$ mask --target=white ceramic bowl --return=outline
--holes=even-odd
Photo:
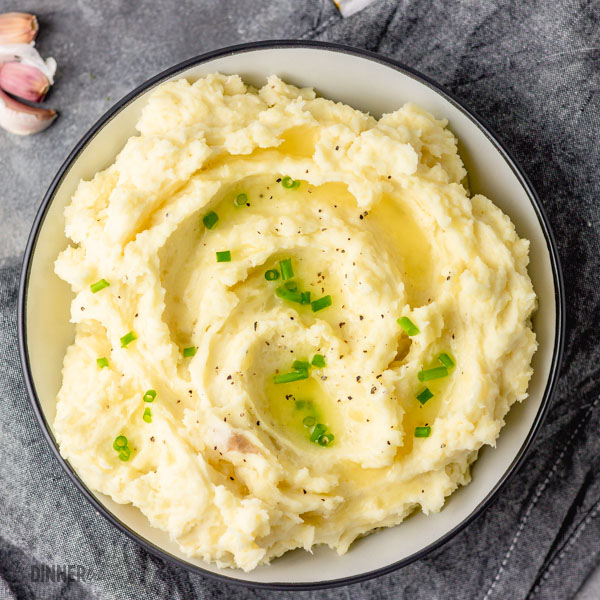
[[[254,586],[308,588],[347,584],[388,572],[421,557],[443,543],[473,520],[491,501],[522,460],[543,419],[558,372],[564,329],[562,280],[554,241],[540,204],[529,182],[511,157],[480,120],[443,89],[425,77],[380,55],[338,45],[292,41],[249,44],[216,51],[181,63],[144,83],[112,108],[88,132],[65,161],[48,190],[35,221],[24,259],[19,304],[20,350],[25,377],[34,410],[53,451],[80,490],[101,514],[151,552],[196,572]],[[119,505],[106,496],[91,491],[59,455],[53,433],[56,395],[60,387],[63,356],[75,333],[69,321],[69,308],[72,295],[68,285],[54,274],[53,262],[65,245],[63,210],[81,178],[86,179],[110,165],[130,135],[135,135],[134,125],[152,88],[169,79],[185,77],[194,79],[216,71],[241,75],[245,81],[259,87],[273,73],[298,86],[313,86],[323,97],[344,102],[378,117],[412,100],[437,116],[448,118],[450,127],[460,141],[459,150],[468,170],[473,191],[485,194],[512,219],[520,236],[531,240],[529,272],[539,299],[539,309],[532,320],[540,347],[533,359],[534,374],[529,387],[530,398],[511,409],[495,449],[485,447],[474,466],[472,483],[451,495],[441,513],[428,516],[416,514],[397,527],[381,530],[354,543],[347,555],[339,556],[324,546],[317,548],[313,555],[297,549],[250,573],[234,570],[221,570],[213,565],[184,556],[166,534],[151,527],[145,517],[131,505]]]

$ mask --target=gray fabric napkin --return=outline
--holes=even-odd
[[[451,0],[381,0],[344,20],[330,3],[308,0],[253,0],[251,19],[245,0],[227,2],[183,0],[176,3],[144,2],[46,0],[21,2],[20,9],[39,13],[42,29],[39,46],[45,55],[54,54],[61,69],[50,101],[64,114],[50,130],[36,137],[20,139],[0,134],[0,267],[0,598],[56,599],[219,598],[285,598],[530,599],[572,599],[600,559],[600,421],[600,153],[596,144],[600,131],[600,4],[581,0],[540,0],[532,2]],[[150,76],[183,58],[228,44],[259,39],[286,37],[329,40],[367,48],[397,59],[437,79],[481,115],[513,151],[540,194],[557,238],[565,272],[568,308],[568,335],[560,382],[547,419],[526,462],[487,511],[443,548],[395,573],[357,585],[333,590],[295,593],[245,590],[196,576],[151,556],[98,515],[70,482],[46,445],[27,399],[17,355],[15,312],[18,269],[27,233],[46,186],[72,146],[110,103]],[[81,565],[87,571],[66,584],[36,581],[40,565]]]

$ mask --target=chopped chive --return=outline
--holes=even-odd
[[[283,281],[284,280],[291,279],[294,275],[293,266],[292,268],[291,258],[287,258],[279,262]]]
[[[309,291],[303,291],[305,292],[301,292],[301,303],[304,304],[310,304],[311,300],[310,302],[311,292]]]
[[[441,378],[448,376],[448,371],[446,367],[442,366],[443,367],[437,367],[420,371],[418,374],[419,381],[423,382]]]
[[[231,252],[228,250],[224,251],[217,251],[216,254],[216,259],[218,263],[223,262],[230,262],[231,260]]]
[[[285,176],[281,181],[282,186],[287,189],[296,189],[300,187],[300,181],[294,180],[290,177],[289,176]]]
[[[136,334],[132,331],[131,331],[126,334],[120,338],[121,346],[121,347],[125,348],[128,344],[137,339],[137,338]]]
[[[287,290],[292,291],[296,291],[298,290],[298,286],[296,282],[292,281],[286,281],[284,285]]]
[[[326,432],[327,428],[324,424],[318,423],[320,424],[316,424],[310,436],[310,440],[311,442],[315,442]]]
[[[419,334],[420,332],[419,328],[407,317],[400,317],[397,321],[406,333],[409,336],[413,336]]]
[[[111,285],[110,284],[109,282],[102,278],[98,281],[90,285],[90,286],[92,293],[96,293],[105,288]]]
[[[311,364],[316,367],[319,368],[323,368],[326,366],[326,362],[324,356],[320,354],[315,354],[312,359]]]
[[[450,369],[455,366],[455,364],[451,357],[446,353],[442,353],[438,356],[438,360],[448,369]]]
[[[124,462],[128,461],[130,457],[130,450],[128,446],[124,446],[126,447],[121,448],[118,455],[120,460]]]
[[[128,446],[128,441],[126,437],[121,435],[114,439],[113,445],[113,449],[118,453],[120,460],[125,461],[129,460],[130,454],[130,450]]]
[[[319,445],[324,446],[329,446],[333,442],[334,436],[334,435],[330,433],[326,433],[322,435],[317,439]]]
[[[268,281],[274,281],[278,279],[280,275],[278,270],[274,269],[270,269],[265,272],[265,279]]]
[[[143,401],[149,403],[153,402],[156,398],[157,394],[156,390],[152,389],[146,391],[143,397]]]
[[[308,361],[300,360],[295,360],[292,365],[292,368],[297,371],[300,370],[306,370],[310,369],[310,364]]]
[[[243,193],[239,193],[241,194],[238,194],[234,201],[234,205],[240,207],[248,204],[248,198],[247,194]]]
[[[319,311],[327,307],[331,306],[332,300],[330,295],[326,295],[317,300],[311,302],[312,309],[313,313]]]
[[[274,375],[273,380],[275,384],[281,384],[306,379],[309,377],[308,370],[297,370],[292,372]]]
[[[96,361],[99,368],[104,368],[109,366],[109,362],[107,358],[105,357],[100,357],[102,358],[97,358],[97,360]]]
[[[416,427],[414,433],[415,437],[421,438],[425,438],[430,436],[431,432],[431,427],[429,426],[425,426],[421,427]]]
[[[304,418],[302,422],[305,427],[312,427],[314,424],[315,426],[316,421],[315,417],[309,416],[308,416]]]
[[[301,410],[305,406],[306,402],[305,400],[295,400],[295,407],[297,410]]]
[[[183,349],[183,353],[182,353],[184,358],[188,357],[192,357],[196,354],[197,348],[198,347],[192,346],[191,347],[187,347]]]
[[[143,420],[147,423],[151,423],[152,422],[152,418],[151,409],[148,407],[147,406],[144,410],[143,417],[142,415]]]
[[[435,395],[426,387],[423,391],[416,396],[417,400],[423,405]]]
[[[208,212],[203,218],[203,223],[207,229],[211,229],[215,226],[219,219],[219,218],[216,212],[212,211]]]
[[[113,448],[117,451],[121,451],[120,450],[128,445],[128,441],[126,437],[122,435],[116,437],[113,444]]]
[[[275,292],[277,296],[283,299],[302,304],[302,294],[298,292],[294,292],[286,289],[282,286],[276,288]]]

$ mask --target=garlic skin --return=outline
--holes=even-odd
[[[0,44],[0,63],[11,62],[18,62],[30,65],[40,70],[47,78],[51,86],[54,82],[54,75],[56,71],[57,65],[54,58],[42,59],[38,52],[34,47],[33,43],[29,44]]]
[[[27,44],[33,41],[37,35],[39,27],[37,19],[34,15],[27,13],[12,12],[8,13],[0,14],[0,44],[24,43]]]
[[[56,118],[57,114],[55,110],[32,107],[17,101],[0,90],[0,126],[12,133],[18,135],[27,135],[37,133],[49,127]]]
[[[36,67],[24,63],[16,62],[7,62],[5,63],[0,63],[0,88],[9,93],[20,98],[34,102],[41,102],[45,97],[50,85],[48,78]]]
[[[50,86],[54,82],[54,75],[56,71],[56,62],[53,58],[43,59],[34,47],[39,27],[36,16],[28,13],[11,12],[0,14],[0,127],[17,135],[27,135],[40,132],[47,128],[57,117],[56,111],[22,103],[13,96],[32,102],[42,102]]]

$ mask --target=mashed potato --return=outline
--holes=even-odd
[[[526,397],[536,343],[529,320],[537,302],[527,271],[529,241],[519,238],[511,221],[483,195],[469,196],[455,138],[443,122],[412,103],[377,120],[348,106],[317,97],[312,89],[299,89],[272,76],[260,91],[247,87],[239,77],[214,74],[193,83],[183,80],[165,83],[151,93],[137,126],[140,135],[130,138],[112,166],[80,184],[66,212],[66,233],[73,243],[56,260],[56,272],[74,288],[71,318],[76,325],[76,338],[66,355],[54,426],[61,451],[89,487],[140,509],[154,526],[168,532],[185,553],[225,566],[250,570],[293,548],[325,544],[343,554],[355,538],[379,527],[397,525],[414,510],[440,511],[447,496],[470,479],[469,468],[483,444],[494,444],[511,404]]]

